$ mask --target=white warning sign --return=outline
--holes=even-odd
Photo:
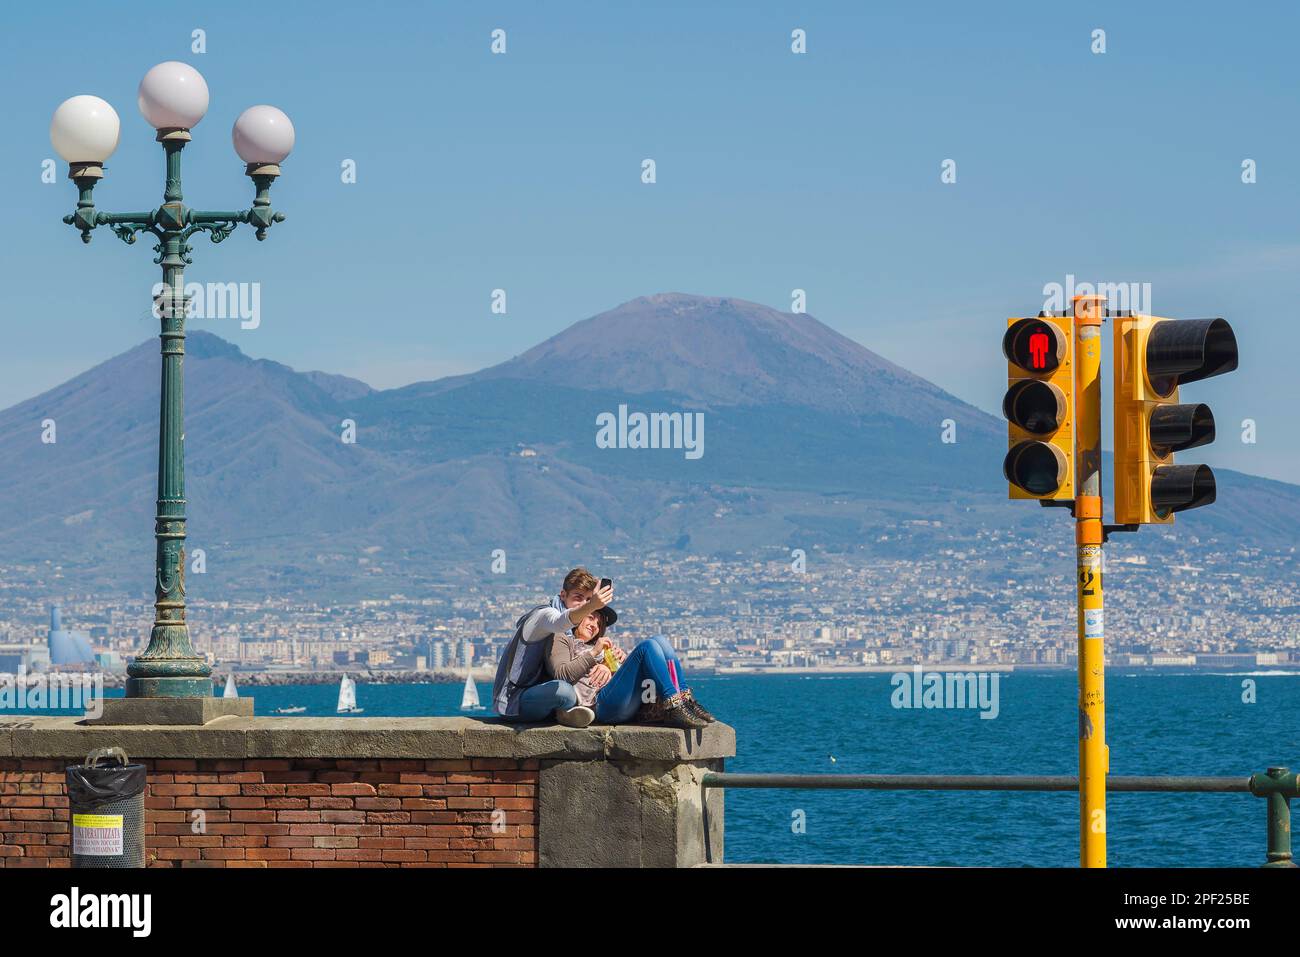
[[[1084,638],[1104,638],[1104,609],[1084,609]]]
[[[72,850],[74,855],[97,856],[121,855],[123,851],[123,815],[74,814],[72,821]]]

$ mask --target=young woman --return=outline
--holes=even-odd
[[[689,688],[685,687],[681,663],[670,643],[661,636],[648,637],[627,654],[605,637],[605,630],[618,619],[612,608],[605,607],[587,616],[574,627],[572,634],[554,633],[547,661],[547,672],[552,678],[573,683],[580,705],[594,709],[597,721],[604,724],[659,723],[685,729],[700,729],[715,720],[695,699]],[[619,661],[619,667],[612,675],[604,663],[603,652],[607,646]]]

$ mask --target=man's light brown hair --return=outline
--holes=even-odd
[[[590,592],[596,590],[599,581],[583,567],[573,568],[565,577],[562,586],[562,591],[568,592],[579,590]]]

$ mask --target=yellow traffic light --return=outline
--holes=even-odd
[[[1004,473],[1009,483],[1009,499],[1070,500],[1075,499],[1073,412],[1074,375],[1072,319],[1043,317],[1009,319],[1002,347],[1008,362],[1008,388],[1002,406],[1008,422],[1008,452],[1004,460]]]
[[[1224,319],[1178,320],[1142,315],[1114,317],[1115,423],[1115,520],[1117,524],[1172,524],[1176,512],[1207,505],[1216,499],[1216,483],[1211,469],[1204,465],[1174,465],[1174,453],[1213,442],[1216,428],[1211,410],[1204,404],[1179,404],[1179,385],[1234,371],[1238,363],[1237,344],[1231,327]]]

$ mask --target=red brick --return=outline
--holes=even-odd
[[[359,810],[369,810],[390,811],[399,810],[401,806],[399,798],[359,797],[354,799],[355,807]]]
[[[449,850],[449,840],[424,837],[409,837],[402,839],[404,847],[413,849],[436,850]]]
[[[275,822],[277,814],[302,813],[285,811],[278,812],[270,810],[233,810],[231,814],[231,821],[250,823],[270,823]]]
[[[423,861],[427,860],[427,852],[423,850],[411,849],[386,849],[381,852],[381,860],[385,861],[412,862]]]
[[[519,852],[512,850],[476,850],[474,853],[474,862],[484,862],[519,863],[520,859]]]
[[[322,819],[322,814],[337,813],[345,812],[326,812],[307,810],[278,810],[270,813],[275,813],[277,821],[291,823],[319,823]]]
[[[357,839],[359,848],[392,849],[400,849],[405,846],[402,837],[365,837]]]
[[[319,783],[310,783],[308,784],[288,784],[284,786],[286,795],[292,797],[330,796],[331,792],[331,785]]]
[[[486,809],[493,807],[493,800],[489,798],[467,797],[447,797],[447,805],[449,809]],[[516,800],[520,799],[512,799],[504,798],[498,799],[498,807],[501,801]]]
[[[267,807],[267,801],[266,797],[254,796],[234,795],[221,798],[221,807],[231,809],[255,809]]]
[[[288,785],[282,784],[273,784],[260,783],[256,784],[248,784],[241,787],[241,794],[247,795],[266,796],[285,796]]]
[[[315,809],[344,810],[352,809],[354,806],[354,799],[350,797],[313,797],[308,799],[310,808]]]
[[[300,797],[269,797],[265,799],[267,808],[280,809],[305,809],[309,807],[309,799]]]
[[[401,824],[410,823],[411,814],[416,812],[392,811],[371,811],[366,813],[366,823],[389,824]],[[325,813],[347,813],[345,812],[321,812]]]
[[[387,783],[379,785],[378,790],[379,796],[384,797],[417,797],[422,795],[421,785],[416,784]]]
[[[245,833],[251,835],[284,835],[290,833],[290,829],[291,825],[278,823],[248,823],[243,825]]]
[[[200,859],[200,849],[192,847],[180,847],[176,848],[159,848],[156,853],[159,860],[184,860],[188,859],[195,860]]]
[[[452,863],[453,862],[471,862],[475,859],[473,853],[469,851],[451,850],[442,851],[436,850],[430,850],[426,852],[428,860],[432,862],[437,861]]]
[[[500,809],[532,810],[535,805],[535,801],[530,798],[497,798],[494,802],[495,808]],[[449,799],[449,807],[452,806],[450,802],[453,799]]]
[[[375,797],[374,784],[365,784],[360,781],[351,781],[346,784],[329,784],[329,793],[336,797]]]
[[[423,793],[427,796],[434,797],[457,796],[467,796],[469,792],[469,786],[466,784],[433,784],[423,786]]]
[[[476,784],[470,786],[470,796],[507,797],[516,797],[516,785],[512,784]]]
[[[320,836],[312,838],[312,846],[320,848],[356,848],[360,839],[356,837],[344,836]]]
[[[296,836],[320,836],[335,834],[334,825],[326,823],[299,823],[289,825],[289,834]]]
[[[363,811],[327,810],[312,813],[318,814],[318,820],[325,822],[337,823],[360,824],[366,823],[366,816]]]
[[[355,849],[339,849],[335,852],[337,861],[361,862],[368,861],[377,861],[381,859],[382,850],[377,848],[359,848]]]
[[[447,783],[482,784],[491,784],[493,777],[490,772],[482,771],[476,771],[472,772],[465,772],[449,773],[447,776]]]
[[[245,848],[239,847],[204,847],[201,852],[203,860],[241,860],[245,858],[247,852]]]
[[[311,847],[313,848],[292,848],[290,852],[293,860],[334,860],[338,852],[334,849]]]
[[[228,783],[217,783],[215,784],[197,784],[193,786],[195,790],[188,793],[196,793],[201,796],[230,796],[239,794],[239,785]]]

